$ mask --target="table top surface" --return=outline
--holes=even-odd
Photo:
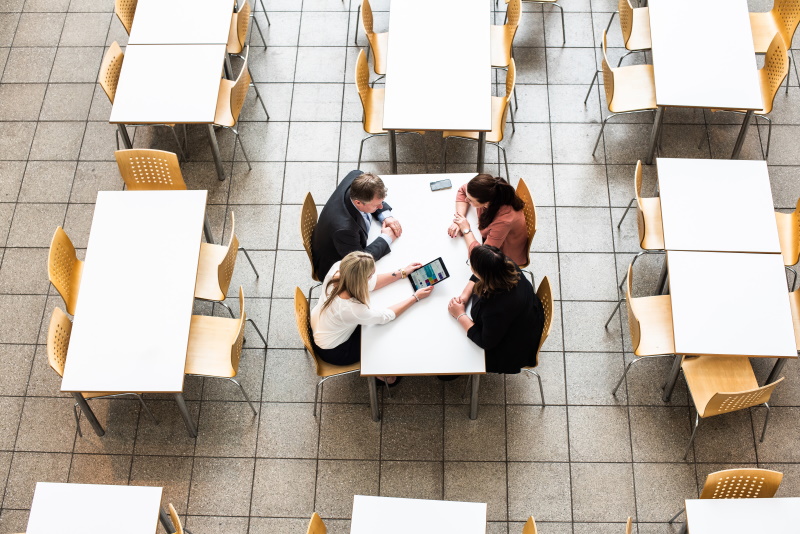
[[[694,355],[717,355],[797,358],[797,354],[792,317],[782,256],[773,254],[667,251],[667,257],[676,353]]]
[[[655,0],[648,2],[649,10],[656,97],[658,106],[677,106],[745,110],[761,110],[763,105],[749,19],[747,0]]]
[[[167,2],[160,0],[138,0],[128,44],[227,44],[234,3],[230,0],[171,0]]]
[[[719,160],[658,158],[657,163],[664,237],[666,249],[671,250],[726,252],[752,252],[781,254],[780,245],[774,211],[772,195],[766,162],[751,160]]]
[[[452,222],[457,188],[475,176],[474,173],[381,176],[389,191],[388,200],[403,227],[403,235],[391,244],[392,252],[376,263],[377,273],[392,271],[415,261],[424,264],[441,257],[450,275],[448,279],[437,284],[429,297],[415,304],[401,316],[388,324],[362,327],[361,375],[399,375],[472,374],[485,372],[484,351],[470,340],[463,329],[448,313],[447,306],[450,299],[462,292],[472,273],[466,262],[468,256],[463,238],[451,239],[446,230]],[[409,297],[414,292],[409,280],[399,280],[371,294],[371,306],[375,308],[387,307]],[[453,188],[432,192],[429,183],[446,178],[451,179]],[[478,229],[474,210],[470,209],[468,215],[472,228]],[[377,238],[379,226],[374,220],[369,239]]]
[[[201,191],[173,191],[99,192],[97,198],[62,384],[62,391],[97,392],[180,392],[183,388],[184,371],[207,192]]]
[[[686,499],[686,513],[689,530],[692,534],[750,534],[756,532],[775,534],[797,534],[800,523],[800,497],[787,498],[729,499]]]
[[[389,30],[383,125],[384,129],[448,130],[491,131],[491,101],[490,10],[486,0],[392,0],[390,7]]]
[[[384,534],[439,534],[445,532],[457,532],[461,534],[486,534],[486,503],[480,503],[396,498],[355,495],[351,524],[351,534],[373,534],[377,532]]]
[[[162,487],[105,485],[38,482],[32,502],[26,534],[106,534],[110,531],[121,534],[154,534],[157,528],[162,491]]]
[[[131,45],[127,46],[109,122],[127,124],[150,124],[213,123],[215,116],[226,47],[222,44],[208,45]]]

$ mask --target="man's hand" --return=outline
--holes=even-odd
[[[383,227],[386,228],[387,226],[391,228],[394,233],[395,237],[400,237],[402,233],[402,228],[399,222],[396,218],[392,217],[386,217],[383,222]]]
[[[384,222],[381,232],[383,234],[387,235],[392,241],[397,238],[397,236],[391,227],[389,226]]]

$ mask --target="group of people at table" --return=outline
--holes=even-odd
[[[457,321],[471,340],[485,351],[486,371],[498,373],[518,373],[522,367],[535,365],[545,320],[542,304],[518,265],[528,263],[527,232],[522,200],[506,180],[486,174],[479,174],[456,191],[453,223],[445,229],[451,238],[465,240],[467,261],[473,273],[461,293],[450,300],[446,311]],[[423,264],[413,263],[387,273],[376,273],[375,262],[391,252],[391,243],[402,236],[402,226],[385,200],[388,191],[380,177],[372,173],[354,170],[343,179],[322,210],[312,237],[312,254],[315,271],[324,277],[321,296],[311,312],[310,322],[316,354],[323,360],[333,365],[349,365],[359,361],[361,356],[361,326],[387,324],[421,302],[435,290],[433,283],[415,290],[406,298],[386,308],[380,309],[370,307],[370,292],[406,278]],[[481,241],[477,239],[466,216],[470,206],[476,210]],[[380,236],[368,243],[369,229],[373,217],[382,224]],[[400,377],[379,377],[390,387],[397,384]],[[448,375],[439,378],[450,381],[458,376]]]

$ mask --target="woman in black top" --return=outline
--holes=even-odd
[[[467,336],[476,344],[485,350],[486,371],[496,373],[519,373],[522,367],[537,365],[538,349],[544,326],[544,309],[530,283],[522,274],[518,266],[494,246],[483,245],[473,248],[470,254],[470,265],[474,274],[461,295],[452,299],[448,306],[449,312],[467,332]],[[471,318],[465,311],[466,304],[474,294],[475,298],[471,311]]]

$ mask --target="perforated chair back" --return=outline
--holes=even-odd
[[[780,34],[776,34],[773,39],[765,55],[764,65],[759,71],[764,109],[758,113],[765,114],[770,113],[773,107],[774,99],[783,81],[787,75],[789,70],[789,61],[786,44]]]
[[[110,102],[113,104],[118,83],[121,69],[124,59],[124,55],[118,43],[114,41],[105,54],[100,68],[98,81],[106,94]]]
[[[362,28],[369,41],[371,42],[374,34],[374,21],[373,14],[369,0],[363,0],[361,4],[361,16]]]
[[[509,0],[507,7],[507,21],[505,25],[505,30],[510,42],[512,43],[520,22],[521,14],[521,0]]]
[[[499,124],[495,126],[498,132],[498,139],[492,139],[493,142],[499,142],[503,140],[505,128],[510,107],[510,103],[514,93],[516,73],[515,60],[512,58],[509,63],[506,75],[506,93],[503,102],[503,107],[499,115]]]
[[[731,469],[710,473],[707,477],[700,495],[700,499],[727,499],[750,498],[772,498],[779,488],[783,477],[783,473],[764,469]]]
[[[315,371],[318,376],[322,376],[320,364],[312,343],[312,335],[310,323],[310,308],[308,300],[302,290],[298,287],[296,287],[294,299],[296,322],[298,333],[306,349],[312,357],[315,365]]]
[[[609,66],[607,54],[607,35],[605,30],[602,36],[602,49],[603,53],[602,66],[604,89],[606,97],[606,102],[609,109],[611,110],[614,93],[614,73],[610,66]],[[622,2],[628,0],[620,0],[620,6]]]
[[[628,268],[626,282],[626,299],[627,313],[633,351],[635,353],[639,346],[641,339],[641,328],[639,320],[636,315],[634,299],[632,297],[632,281],[633,277],[632,272],[632,263]]]
[[[551,286],[548,278],[546,275],[540,283],[539,287],[537,290],[537,296],[540,300],[542,304],[544,313],[544,322],[542,334],[537,351],[537,362],[538,360],[538,354],[550,333],[553,315],[553,300]]]
[[[184,534],[184,530],[178,514],[172,503],[169,503],[168,506],[169,514],[171,521],[173,525],[176,530],[174,534]]]
[[[327,534],[327,529],[323,521],[319,515],[315,511],[311,517],[307,531],[307,534]]]
[[[115,13],[128,34],[130,34],[138,1],[139,0],[115,0]]]
[[[527,235],[526,245],[526,249],[529,253],[537,228],[537,218],[535,205],[528,187],[524,180],[520,177],[516,190],[517,196],[524,202],[523,213],[525,218]],[[520,264],[520,267],[525,267],[531,263],[529,259],[524,265]],[[530,258],[528,253],[527,257]]]
[[[534,516],[530,516],[524,525],[522,530],[522,534],[537,534],[537,529],[535,521],[533,517]]]
[[[83,262],[77,258],[76,252],[73,244],[64,230],[59,226],[56,230],[51,241],[48,260],[48,273],[49,279],[64,301],[68,314],[74,315],[77,302],[83,266]]]
[[[317,209],[313,197],[309,191],[304,200],[300,218],[300,231],[304,248],[307,254],[311,267],[311,276],[314,281],[320,281],[314,267],[312,251],[312,239],[313,233],[317,224],[318,216]]]
[[[186,184],[183,179],[177,155],[171,152],[147,149],[116,150],[115,155],[120,173],[129,191],[152,190],[187,190]]]
[[[800,0],[775,0],[772,11],[775,22],[787,46],[791,45],[794,34],[800,22]]]
[[[642,198],[641,191],[643,179],[642,170],[642,165],[641,160],[638,160],[635,169],[634,184],[637,206],[636,214],[637,218],[637,225],[640,245],[643,249],[646,235],[646,225],[644,215],[644,208],[642,202]]]
[[[633,24],[633,9],[634,9],[629,0],[618,0],[618,10],[621,30],[624,42],[626,46],[631,36]]]
[[[239,242],[235,232],[235,220],[234,211],[230,212],[230,222],[231,226],[228,247],[225,255],[218,266],[218,278],[221,291],[223,295],[227,294],[232,278],[235,266],[237,255],[239,248]]]
[[[244,327],[247,320],[245,309],[245,303],[243,289],[240,285],[239,292],[240,315],[238,319],[238,323],[237,334],[232,341],[231,350],[231,366],[235,374],[237,374],[240,360],[244,337]]]
[[[772,393],[775,388],[785,378],[783,377],[774,382],[758,388],[740,392],[717,392],[707,403],[701,417],[708,417],[740,410],[768,402]]]
[[[48,331],[47,342],[47,350],[48,362],[50,366],[59,376],[63,376],[71,333],[72,326],[72,322],[68,315],[63,312],[60,308],[56,307],[52,313]]]
[[[368,131],[368,125],[372,123],[373,113],[380,110],[373,110],[372,101],[372,94],[374,90],[369,83],[369,67],[366,55],[363,49],[359,51],[355,72],[355,80],[356,86],[362,106],[363,115],[362,118],[362,124],[365,131]]]
[[[240,73],[231,91],[230,102],[230,110],[235,122],[237,122],[245,101],[252,79],[249,73],[248,66],[249,46],[245,48],[245,56]]]
[[[251,12],[250,2],[246,0],[237,13],[237,26],[236,31],[240,47],[239,51],[244,49],[250,24]]]

